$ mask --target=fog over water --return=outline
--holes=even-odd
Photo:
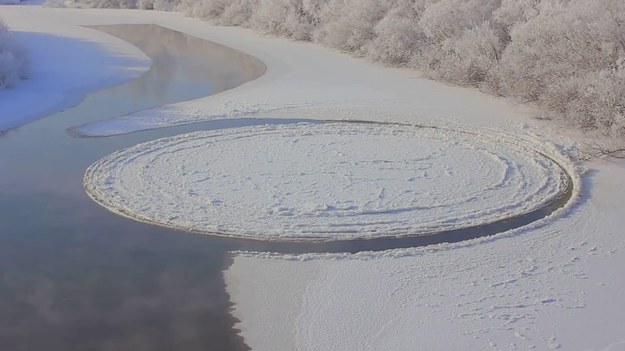
[[[81,124],[117,116],[159,105],[201,97],[237,86],[262,74],[265,68],[261,62],[237,51],[155,25],[116,25],[93,27],[119,37],[137,46],[152,59],[152,67],[146,74],[136,80],[89,95],[80,105],[25,126],[0,137],[0,300],[0,349],[5,350],[227,350],[247,349],[233,328],[234,320],[229,313],[230,303],[224,287],[222,271],[229,263],[227,252],[233,245],[220,239],[183,233],[134,222],[112,214],[91,201],[84,192],[82,182],[83,172],[90,163],[111,152],[144,141],[192,129],[188,127],[99,139],[78,139],[70,136],[65,129]]]

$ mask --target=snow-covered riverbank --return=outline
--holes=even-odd
[[[624,163],[596,160],[585,164],[587,170],[582,180],[581,196],[566,212],[534,225],[487,238],[456,244],[412,249],[392,250],[375,254],[278,256],[261,253],[238,254],[225,276],[245,342],[255,350],[303,350],[526,349],[623,349],[625,330],[622,313],[625,308],[625,238],[623,234],[625,193],[621,184],[625,176]],[[2,11],[7,23],[33,23],[42,33],[62,25],[74,29],[77,24],[154,23],[230,46],[259,58],[269,67],[265,75],[237,88],[210,97],[145,111],[123,120],[126,131],[194,121],[236,117],[245,114],[260,118],[364,119],[391,122],[455,124],[498,129],[521,136],[540,134],[541,140],[557,145],[564,153],[574,154],[573,142],[544,122],[530,120],[527,108],[468,89],[452,87],[419,78],[415,72],[381,67],[309,44],[266,38],[242,29],[216,27],[172,13],[113,10],[67,10],[15,7]],[[103,123],[102,134],[107,134]]]
[[[74,20],[55,20],[39,14],[41,9],[25,6],[2,7],[1,15],[14,33],[15,38],[27,51],[32,63],[28,79],[17,82],[11,87],[0,91],[0,133],[77,104],[89,93],[99,89],[117,84],[140,75],[150,67],[149,59],[136,48],[125,42],[94,30],[77,26]]]

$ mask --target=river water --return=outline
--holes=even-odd
[[[231,263],[230,250],[291,252],[352,252],[410,247],[465,240],[494,234],[530,223],[548,215],[568,202],[572,193],[572,181],[564,192],[537,210],[514,218],[507,218],[485,225],[437,233],[430,236],[325,242],[269,242],[233,239],[187,233],[137,222],[112,214],[89,199],[83,189],[82,174],[90,164],[114,151],[147,141],[184,132],[271,123],[297,123],[305,120],[238,119],[214,121],[103,138],[74,138],[66,131],[73,127],[169,103],[197,98],[235,87],[262,74],[266,68],[260,61],[229,48],[154,25],[115,25],[92,27],[119,37],[143,50],[152,59],[152,68],[141,77],[119,86],[99,91],[87,97],[80,105],[10,132],[0,138],[0,350],[109,350],[113,351],[204,350],[248,350],[236,331],[222,272]]]
[[[234,243],[217,238],[188,234],[134,222],[109,213],[89,199],[83,190],[82,175],[90,163],[113,151],[145,141],[194,129],[189,127],[152,131],[108,138],[79,139],[69,136],[66,129],[80,124],[121,115],[158,105],[205,96],[237,86],[262,74],[265,68],[261,62],[234,50],[154,25],[117,25],[95,27],[136,45],[152,59],[152,68],[140,78],[90,95],[80,105],[10,132],[0,138],[0,350],[133,350],[247,350],[233,326],[235,321],[229,314],[230,305],[222,275],[230,260],[227,251],[236,247]]]

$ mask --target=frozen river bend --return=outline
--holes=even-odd
[[[422,235],[477,226],[504,219],[512,219],[536,210],[561,198],[571,185],[571,179],[556,159],[564,160],[555,149],[550,150],[527,138],[521,139],[502,132],[468,129],[461,131],[445,128],[395,124],[328,122],[269,125],[190,133],[145,143],[117,152],[97,162],[86,171],[85,185],[90,196],[111,211],[142,221],[191,231],[244,238],[274,240],[337,240]]]

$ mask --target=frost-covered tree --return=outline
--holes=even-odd
[[[28,56],[25,50],[17,42],[2,20],[0,18],[0,87],[9,87],[20,79],[26,78],[28,74],[29,64]]]
[[[606,65],[608,59],[603,51],[602,43],[596,39],[590,29],[586,14],[568,5],[556,4],[550,7],[544,7],[540,14],[526,22],[515,26],[511,34],[511,42],[503,56],[504,68],[504,76],[512,94],[519,96],[528,100],[537,100],[546,90],[551,85],[574,76],[581,72],[587,72]]]
[[[507,41],[509,41],[510,31],[516,24],[525,22],[538,15],[539,11],[538,9],[541,2],[541,0],[502,0],[500,7],[493,12],[493,19],[501,25],[502,30],[504,30]]]
[[[346,51],[359,53],[363,53],[363,49],[369,42],[375,38],[375,27],[384,17],[392,5],[389,1],[365,0],[331,0],[320,10],[320,19],[318,27],[314,34],[315,40],[325,45]]]
[[[326,0],[259,0],[258,8],[253,13],[250,20],[252,27],[259,29],[267,33],[289,37],[298,40],[311,40],[313,31],[319,22],[320,11]]]
[[[491,23],[487,21],[478,26],[467,29],[457,38],[451,38],[444,41],[441,48],[438,52],[438,59],[433,67],[437,75],[447,80],[463,84],[479,85],[484,82],[492,84],[498,81],[499,68],[500,60],[504,47],[496,31],[493,27]]]
[[[601,40],[607,45],[613,45],[612,50],[617,50],[622,55],[625,51],[625,1],[619,0],[601,0],[591,3],[588,10],[592,13],[589,26],[595,35],[601,37]],[[579,0],[577,0],[577,6],[582,7],[583,3]]]
[[[501,4],[501,0],[442,0],[427,4],[418,24],[433,44],[423,56],[420,67],[431,76],[462,84],[482,85],[484,81],[499,82],[497,77],[501,55],[505,47],[504,32],[501,27],[494,19],[494,13]],[[489,87],[498,84],[488,83]]]
[[[430,76],[465,85],[472,85],[502,95],[512,96],[539,104],[568,122],[586,128],[593,128],[615,135],[625,135],[623,115],[625,44],[625,0],[236,0],[64,0],[88,7],[112,7],[175,10],[219,24],[249,27],[270,34],[300,40],[310,40],[391,65],[416,67]]]
[[[615,136],[625,136],[625,57],[618,67],[584,74],[561,81],[556,84],[542,96],[544,103],[560,116],[565,116],[567,121],[584,129],[600,130]]]
[[[583,1],[576,1],[569,4],[558,4],[543,7],[540,14],[527,22],[516,26],[512,34],[512,41],[504,58],[507,64],[510,84],[514,89],[514,93],[529,99],[538,97],[550,83],[590,72],[594,72],[607,68],[615,67],[619,54],[623,49],[616,38],[619,33],[618,29],[611,31],[607,23],[609,18],[613,18],[615,14],[596,13],[597,6],[590,6]],[[613,0],[599,0],[595,5],[601,2],[605,4]],[[621,11],[625,10],[625,6],[621,6]]]
[[[540,13],[526,22],[514,26],[511,35],[511,42],[503,56],[501,76],[509,94],[538,102],[569,122],[585,128],[599,129],[609,133],[623,134],[623,60],[625,60],[625,3],[619,0],[598,0],[591,3],[581,0],[573,0],[569,2],[543,2],[540,8]]]
[[[86,0],[85,3],[87,7],[96,8],[113,8],[130,9],[134,9],[139,8],[139,4],[138,0]]]
[[[224,12],[230,0],[182,0],[180,6],[184,13],[190,16],[200,18],[206,20],[214,20],[220,18]]]
[[[219,23],[225,25],[231,25],[248,27],[250,26],[249,22],[253,12],[255,8],[256,10],[258,0],[232,0],[226,8],[219,19]]]
[[[431,42],[417,23],[425,7],[425,0],[399,0],[386,14],[382,19],[374,28],[374,37],[366,47],[367,55],[377,61],[393,65],[406,65],[420,60],[423,52],[430,50]]]
[[[501,5],[501,0],[439,0],[441,1],[431,3],[425,10],[420,19],[419,23],[423,30],[429,37],[438,42],[442,42],[451,38],[457,38],[463,34],[466,30],[478,26],[487,21],[492,20],[493,12]]]

